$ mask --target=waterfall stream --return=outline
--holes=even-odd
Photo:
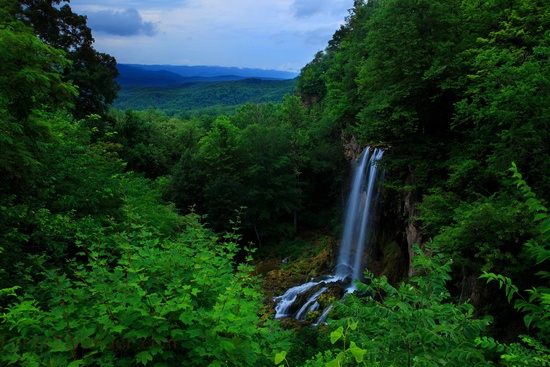
[[[293,317],[299,320],[305,320],[308,312],[318,310],[320,306],[317,300],[321,294],[328,290],[328,285],[347,284],[346,294],[356,290],[355,280],[360,280],[364,271],[364,256],[370,242],[372,241],[379,193],[379,183],[384,173],[377,168],[377,162],[382,158],[383,150],[377,148],[371,149],[367,147],[354,166],[351,185],[345,210],[343,232],[338,260],[333,275],[324,277],[317,280],[313,279],[306,283],[289,289],[281,296],[275,297],[276,305],[274,318]],[[328,305],[323,311],[320,317],[315,324],[324,322],[332,305]]]

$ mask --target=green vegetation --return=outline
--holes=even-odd
[[[331,348],[307,362],[304,366],[335,366],[348,365],[383,366],[438,366],[442,365],[457,366],[489,366],[482,351],[477,347],[475,340],[490,322],[490,318],[476,319],[473,315],[473,308],[469,303],[457,304],[445,302],[451,297],[444,284],[449,280],[450,265],[444,262],[441,254],[432,253],[426,256],[417,246],[414,265],[421,273],[396,287],[389,285],[385,277],[379,278],[371,278],[372,283],[368,285],[360,284],[359,291],[363,296],[349,295],[345,303],[338,304],[334,314],[334,321],[330,324],[333,330],[330,334]]]
[[[61,69],[63,81],[70,82],[80,91],[73,102],[75,106],[70,110],[74,117],[82,118],[90,114],[105,115],[109,106],[116,98],[119,87],[115,80],[118,75],[115,58],[110,55],[98,52],[93,47],[93,39],[91,31],[86,24],[86,17],[73,13],[69,5],[63,0],[38,1],[34,0],[21,0],[17,16],[33,29],[38,38],[46,44],[64,51],[67,60],[72,65]],[[11,2],[6,0],[6,4]]]
[[[229,114],[233,114],[242,104],[249,103],[280,102],[283,96],[292,93],[297,80],[275,80],[245,79],[243,80],[219,82],[190,82],[174,86],[160,87],[129,86],[121,89],[112,107],[119,109],[125,109],[144,110],[152,106],[170,116],[179,116],[187,118],[192,116]]]
[[[60,1],[0,1],[0,285],[0,364],[8,366],[107,366],[144,365],[267,366],[275,364],[314,366],[440,366],[550,366],[549,294],[550,224],[547,207],[550,196],[549,78],[550,72],[550,4],[531,0],[425,0],[356,1],[344,25],[304,69],[296,83],[296,96],[280,92],[295,82],[244,81],[217,85],[201,104],[169,102],[166,109],[147,109],[152,94],[141,98],[142,107],[123,111],[106,108],[117,94],[113,58],[95,52],[85,20]],[[252,258],[309,254],[326,262],[332,241],[318,233],[337,233],[342,190],[347,172],[342,139],[385,146],[386,197],[392,205],[384,209],[396,254],[410,254],[404,231],[415,226],[428,240],[413,248],[409,278],[393,281],[367,273],[366,284],[358,284],[359,292],[335,304],[329,325],[285,331],[282,323],[272,320],[261,280],[253,275]],[[259,85],[278,85],[267,100],[252,104],[246,95]],[[230,97],[231,114],[204,114],[203,106],[220,104],[222,94]],[[315,233],[319,247],[310,248],[306,233]],[[295,261],[310,270],[311,258]],[[418,215],[409,218],[405,207],[414,207]]]

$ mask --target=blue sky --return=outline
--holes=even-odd
[[[96,41],[95,48],[99,51],[111,54],[121,63],[230,66],[293,71],[298,71],[313,58],[316,52],[324,49],[334,33],[344,21],[354,0],[110,0],[71,0],[70,5],[75,13],[86,15]]]

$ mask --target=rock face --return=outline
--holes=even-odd
[[[356,136],[350,135],[342,135],[342,138],[341,138],[344,142],[344,154],[346,158],[350,160],[353,159],[358,159],[363,151],[363,147],[360,146],[355,137]]]
[[[381,207],[378,229],[375,240],[369,249],[367,255],[367,269],[371,271],[375,276],[386,276],[391,284],[397,284],[408,276],[410,266],[409,245],[407,233],[408,224],[404,215],[404,196],[396,194],[393,190],[384,189],[381,199]]]
[[[413,172],[408,172],[403,182],[405,189],[399,192],[392,189],[385,188],[381,196],[381,211],[376,239],[366,254],[368,260],[367,267],[376,276],[386,276],[392,285],[414,275],[414,269],[411,265],[411,260],[414,254],[413,245],[419,245],[422,249],[425,242],[424,236],[416,219],[420,213],[416,205],[421,199],[417,193],[411,189],[416,184]]]
[[[416,244],[423,248],[424,241],[422,232],[420,230],[415,219],[420,214],[418,210],[415,206],[419,199],[417,194],[412,190],[408,190],[403,199],[403,215],[407,220],[407,224],[405,228],[409,261],[408,277],[412,276],[414,273],[414,268],[410,265],[410,260],[413,256],[413,246]],[[415,184],[413,174],[409,173],[405,183],[406,187],[411,187]]]

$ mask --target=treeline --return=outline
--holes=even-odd
[[[292,94],[297,80],[277,80],[245,79],[244,80],[211,82],[191,82],[170,86],[158,87],[128,86],[124,87],[119,91],[119,95],[112,105],[114,108],[124,110],[130,108],[136,110],[145,110],[151,106],[171,116],[176,116],[187,118],[194,116],[231,114],[235,113],[240,106],[247,103],[256,103],[279,102],[287,94]]]

